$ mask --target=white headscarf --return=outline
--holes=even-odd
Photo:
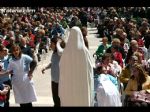
[[[61,101],[61,106],[93,106],[94,96],[94,85],[92,61],[88,50],[85,45],[83,38],[82,33],[79,27],[74,26],[72,29],[71,27],[71,29],[68,41],[65,48],[60,61],[60,72],[59,89],[59,93]]]

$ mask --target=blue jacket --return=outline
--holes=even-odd
[[[11,57],[9,56],[7,56],[2,59],[0,59],[2,66],[3,64],[2,68],[3,70],[7,70],[8,65],[10,60],[11,60]],[[3,84],[3,82],[7,81],[11,78],[7,75],[3,76],[1,76],[0,79],[0,84]]]

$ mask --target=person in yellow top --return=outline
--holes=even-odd
[[[132,74],[133,74],[129,81],[128,82],[127,86],[125,90],[125,94],[130,96],[135,92],[137,91],[146,92],[150,93],[150,76],[146,73],[141,64],[135,63],[132,67]],[[150,105],[145,102],[131,102],[130,100],[130,106],[148,106]]]
[[[136,56],[132,56],[130,59],[130,61],[128,65],[126,65],[126,66],[122,71],[119,77],[120,82],[122,82],[124,86],[124,90],[125,89],[128,82],[131,76],[131,72],[132,66],[134,63],[138,62],[138,57]]]

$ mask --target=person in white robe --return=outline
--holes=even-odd
[[[63,52],[60,62],[60,71],[59,90],[59,94],[61,102],[61,106],[94,106],[94,80],[93,73],[92,60],[89,52],[85,45],[82,33],[79,27],[74,26],[74,27],[71,28],[70,33],[66,47]]]

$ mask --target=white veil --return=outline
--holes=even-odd
[[[75,26],[76,27],[71,28],[70,34],[68,40],[60,61],[60,71],[59,90],[59,94],[61,102],[61,106],[93,106],[94,104],[94,86],[93,71],[92,62],[88,49],[86,48],[80,28]]]

